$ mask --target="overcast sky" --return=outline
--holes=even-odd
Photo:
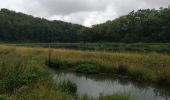
[[[41,17],[46,18],[52,20],[61,20],[74,23],[81,24],[86,26],[90,26],[96,24],[102,23],[108,20],[112,20],[122,15],[128,14],[130,11],[139,9],[148,8],[155,8],[157,9],[161,7],[168,7],[169,4],[170,6],[170,0],[1,0],[0,3],[0,8],[8,8],[8,9],[17,11],[32,15],[37,17]]]

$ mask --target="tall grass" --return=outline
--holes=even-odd
[[[145,54],[133,53],[115,52],[111,53],[103,52],[95,51],[97,52],[87,51],[71,50],[57,49],[53,49],[51,60],[53,60],[54,63],[56,58],[61,60],[56,60],[56,61],[61,63],[61,65],[67,64],[66,65],[67,67],[72,68],[76,68],[76,66],[80,66],[79,63],[82,62],[96,64],[92,66],[97,66],[100,71],[101,72],[114,74],[125,75],[131,77],[136,80],[141,81],[147,82],[162,83],[170,84],[170,56],[156,53],[147,53]],[[44,52],[48,53],[48,50],[44,48]],[[78,70],[84,69],[84,67],[79,67],[80,69]],[[94,68],[95,67],[88,67],[90,68]],[[85,68],[89,68],[87,67],[91,65],[89,65]],[[84,70],[88,70],[90,69],[86,69]],[[55,67],[55,66],[56,65],[52,66]]]
[[[49,44],[52,46],[50,47],[57,48],[64,48],[71,49],[88,50],[93,50],[110,51],[116,51],[120,52],[124,51],[125,53],[125,51],[132,52],[145,52],[143,53],[150,52],[168,53],[169,54],[170,52],[170,45],[169,43],[19,43],[17,44],[9,44],[12,45],[20,46],[37,47],[43,47],[48,48],[49,46]]]
[[[57,84],[57,88],[60,89],[61,89],[61,91],[71,94],[73,94],[73,95],[77,93],[77,85],[76,84],[71,82],[72,81],[66,80],[62,81],[61,81]]]
[[[32,56],[37,58],[41,62],[44,64],[51,64],[50,66],[54,68],[58,68],[60,67],[65,69],[69,68],[74,69],[78,68],[78,71],[81,71],[81,68],[86,70],[83,71],[87,71],[91,69],[95,69],[100,71],[101,72],[113,74],[126,75],[133,78],[133,79],[141,81],[165,83],[170,84],[170,56],[168,55],[161,54],[157,53],[150,53],[142,54],[136,53],[116,52],[108,53],[110,52],[90,51],[71,50],[59,49],[51,49],[51,50],[43,48],[35,48],[23,47],[7,46],[0,46],[0,53],[4,53],[5,54],[13,50],[15,50],[16,54],[19,54],[25,56]],[[82,61],[84,64],[89,63],[93,65],[88,69],[83,67],[87,65],[82,65]],[[51,52],[50,55],[50,59],[49,56],[49,51]],[[49,62],[50,60],[50,63],[46,63]],[[6,57],[9,58],[11,57]],[[97,69],[95,68],[98,67]]]
[[[70,98],[74,98],[74,97],[67,93],[57,90],[52,80],[52,78],[44,63],[39,58],[34,55],[31,55],[18,52],[19,51],[14,48],[1,48],[0,51],[0,100],[46,100],[55,100],[57,99],[62,100],[62,99],[66,100],[70,100]]]
[[[53,50],[52,55],[49,59],[49,51],[48,49],[19,47],[11,46],[0,46],[0,100],[76,100],[75,93],[77,88],[75,84],[70,82],[66,81],[62,83],[57,83],[57,84],[53,82],[52,77],[46,65],[49,60],[50,64],[53,59],[54,65],[52,66],[59,65],[57,66],[63,65],[63,63],[67,62],[68,67],[72,66],[75,64],[80,64],[81,61],[86,62],[83,57],[82,57],[83,59],[74,59],[70,56],[74,56],[71,54],[77,53],[76,54],[75,56],[80,57],[87,53],[88,55],[92,52],[88,52],[76,51],[57,50]],[[112,100],[112,96],[103,96],[100,98],[108,99]],[[125,97],[122,97],[126,99],[122,99],[124,100],[130,100]],[[115,99],[119,96],[114,95]],[[116,99],[118,100],[122,100],[121,98]],[[120,96],[118,97],[121,97],[121,93]],[[85,100],[87,99],[82,99]]]

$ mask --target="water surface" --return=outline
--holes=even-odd
[[[77,89],[78,87],[77,94],[78,96],[82,96],[86,94],[87,95],[96,98],[102,93],[104,95],[110,95],[114,93],[130,93],[132,96],[134,100],[170,100],[170,91],[169,87],[165,87],[151,86],[141,83],[134,82],[129,80],[115,78],[103,75],[88,75],[78,74],[70,72],[56,72],[55,77],[54,75],[54,80],[62,81],[65,80],[69,80],[77,84]]]

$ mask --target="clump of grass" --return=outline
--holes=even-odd
[[[0,64],[2,65],[0,65],[4,72],[1,73],[2,76],[0,80],[2,81],[0,88],[0,92],[3,93],[7,93],[12,92],[16,89],[22,87],[23,85],[27,85],[33,83],[34,83],[38,80],[43,79],[41,78],[45,76],[43,75],[47,75],[45,71],[46,70],[41,69],[42,66],[43,68],[43,64],[40,63],[40,62],[33,58],[29,58],[21,57],[17,56],[19,57],[15,57],[19,59],[17,60],[10,61],[10,65],[9,63],[5,61]]]
[[[139,69],[135,69],[137,70],[130,71],[129,73],[132,77],[133,78],[136,80],[140,81],[149,82],[155,82],[157,78],[155,73],[149,69],[141,69],[143,70]]]
[[[34,85],[30,87],[31,86],[24,86],[18,89],[11,95],[6,97],[7,100],[36,100],[34,99],[39,100],[68,100],[72,99],[70,100],[75,100],[75,97],[70,94],[64,92],[58,89],[56,89],[55,84],[51,83],[53,82],[48,80],[50,79],[46,80],[42,80],[32,84]]]
[[[50,60],[46,60],[46,65],[51,68],[56,69],[66,69],[64,70],[70,69],[76,72],[90,74],[95,74],[100,72],[100,68],[97,63],[96,63],[93,61],[81,61],[72,63],[64,59],[60,58],[53,58],[55,57],[51,58]]]
[[[59,84],[57,86],[58,88],[62,90],[62,91],[67,93],[70,94],[76,94],[77,90],[77,85],[74,83],[68,80],[67,81],[66,80],[59,82]]]
[[[0,100],[35,100],[35,98],[41,100],[59,100],[57,99],[64,100],[68,100],[76,98],[74,97],[70,94],[63,92],[55,88],[55,85],[49,72],[45,65],[45,64],[42,59],[39,58],[39,55],[35,56],[34,56],[33,52],[27,49],[23,50],[25,49],[20,50],[20,51],[8,48],[5,49],[10,49],[10,52],[6,53],[1,53],[0,56]]]
[[[100,71],[99,67],[94,63],[84,62],[82,63],[78,63],[75,68],[75,71],[78,72],[90,74],[95,74],[100,72]]]

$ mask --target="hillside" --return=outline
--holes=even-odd
[[[0,41],[11,42],[75,42],[77,39],[77,30],[79,30],[82,26],[74,24],[64,22],[60,21],[49,21],[45,19],[35,17],[21,13],[17,13],[13,11],[11,11],[7,9],[1,9],[0,14]]]
[[[49,21],[45,19],[35,17],[21,13],[16,13],[16,12],[5,9],[1,9],[0,14],[0,42],[55,42],[71,42],[69,43],[76,42],[123,42],[127,43],[146,42],[146,43],[151,42],[166,43],[170,42],[170,8],[160,8],[159,10],[151,9],[146,9],[142,10],[134,11],[131,12],[127,15],[122,16],[116,19],[102,24],[96,25],[90,28],[84,27],[80,25],[68,23],[60,21]]]
[[[86,28],[82,30],[81,31],[81,36],[83,41],[88,42],[88,41],[93,42],[137,42],[170,42],[170,8],[160,8],[159,10],[151,9],[147,9],[135,11],[130,12],[128,15],[122,16],[112,21],[108,21],[105,23],[97,25],[95,25],[91,28]]]

